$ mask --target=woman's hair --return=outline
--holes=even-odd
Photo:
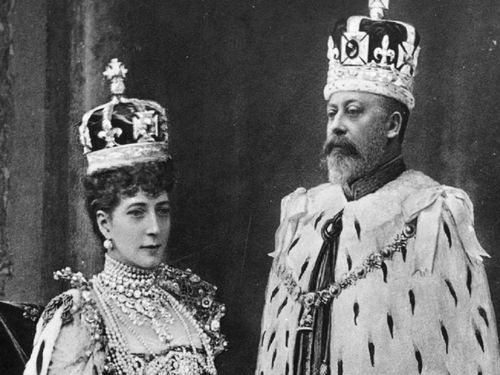
[[[100,231],[96,219],[96,214],[99,209],[109,214],[118,206],[123,196],[128,197],[134,197],[140,190],[150,196],[155,197],[164,192],[171,193],[175,182],[173,163],[170,158],[169,161],[140,163],[130,166],[125,166],[108,169],[96,172],[83,178],[83,184],[85,191],[86,205],[87,211],[93,226],[93,230],[100,239],[104,241],[104,237]]]

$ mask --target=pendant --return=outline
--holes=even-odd
[[[325,362],[323,362],[320,367],[319,375],[329,375],[329,373],[330,373],[328,364]]]
[[[314,311],[312,307],[305,307],[301,314],[301,316],[299,320],[298,331],[312,331],[313,329],[313,324],[314,320],[313,315],[314,315]]]

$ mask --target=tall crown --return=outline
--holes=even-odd
[[[359,91],[373,93],[396,99],[406,105],[410,110],[414,108],[415,102],[413,91],[414,80],[420,49],[420,38],[417,31],[412,25],[392,20],[384,20],[385,12],[389,7],[389,0],[369,0],[370,17],[354,16],[338,22],[328,40],[328,53],[329,65],[327,83],[324,89],[324,96],[327,101],[334,92],[343,91]]]
[[[88,164],[87,174],[91,174],[97,171],[110,168],[131,165],[142,162],[155,161],[164,161],[170,158],[168,147],[168,120],[165,109],[156,102],[125,97],[125,78],[128,71],[123,64],[116,59],[112,59],[103,74],[110,82],[111,100],[85,113],[79,128],[80,140],[87,158]]]

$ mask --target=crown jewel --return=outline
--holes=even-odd
[[[329,67],[327,81],[324,91],[326,101],[336,91],[363,91],[391,97],[403,103],[411,110],[414,106],[413,88],[414,78],[418,60],[420,38],[415,28],[409,24],[385,19],[385,12],[389,7],[389,0],[369,0],[370,17],[354,16],[338,22],[328,40],[328,51]]]
[[[115,58],[111,60],[103,74],[110,83],[111,98],[109,102],[92,109],[83,116],[79,129],[81,143],[88,161],[88,169],[86,173],[90,174],[98,170],[144,162],[166,160],[170,158],[168,151],[168,120],[165,109],[156,102],[125,97],[125,79],[128,71],[123,64]]]
[[[373,19],[383,19],[385,15],[385,10],[389,10],[389,0],[369,0],[370,16]]]

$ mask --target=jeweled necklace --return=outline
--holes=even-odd
[[[199,364],[203,370],[210,374],[216,374],[213,354],[208,336],[204,332],[192,314],[170,294],[157,285],[154,271],[139,269],[122,264],[106,255],[104,271],[93,278],[92,284],[97,296],[97,301],[106,323],[106,334],[109,340],[110,349],[108,353],[109,359],[114,365],[115,370],[120,374],[132,374],[141,373],[144,369],[143,364],[129,352],[121,326],[125,326],[139,341],[150,355],[154,354],[153,350],[133,326],[141,326],[146,322],[150,322],[151,326],[162,342],[169,344],[173,337],[167,329],[173,324],[172,310],[184,329],[193,352],[191,360]],[[199,336],[206,353],[206,361],[197,351],[188,324],[188,320],[197,332]],[[194,373],[192,369],[189,373]],[[125,316],[121,315],[120,310]]]
[[[143,326],[148,320],[161,342],[168,343],[172,340],[172,336],[168,330],[173,323],[173,319],[165,300],[160,298],[161,292],[160,288],[154,284],[155,276],[154,270],[147,270],[131,267],[123,264],[115,260],[107,255],[103,272],[99,273],[94,282],[101,286],[111,306],[117,308],[127,315],[133,325],[139,326]]]
[[[382,267],[382,264],[390,260],[395,253],[401,252],[406,250],[408,240],[414,236],[416,232],[415,222],[405,224],[402,232],[397,234],[392,242],[380,250],[374,251],[365,258],[361,265],[346,273],[341,276],[338,281],[332,283],[323,289],[315,291],[304,291],[295,278],[293,270],[284,262],[277,263],[273,265],[273,269],[290,296],[296,301],[302,304],[303,308],[298,329],[312,331],[314,310],[318,306],[330,303],[334,299],[338,298],[340,294],[358,281],[365,278],[371,272]]]

